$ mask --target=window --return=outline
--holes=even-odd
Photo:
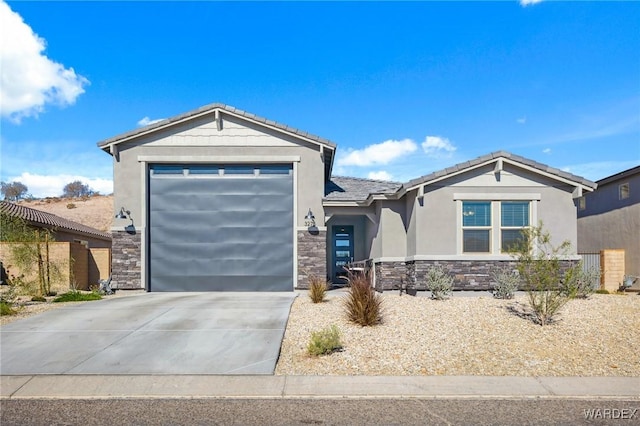
[[[620,200],[627,199],[629,196],[629,183],[623,183],[618,186],[619,194],[619,198]]]
[[[578,207],[580,211],[582,211],[586,209],[586,197],[583,196],[578,199]]]
[[[516,248],[519,243],[523,240],[522,229],[529,227],[529,202],[517,201],[503,201],[501,204],[501,250],[505,252]]]
[[[511,200],[495,201],[462,201],[462,253],[469,254],[494,254],[505,253],[514,248],[523,241],[522,230],[530,227],[531,217],[531,200]]]
[[[491,202],[482,201],[478,202],[464,201],[462,209],[463,243],[463,252],[468,253],[487,253],[491,251]]]

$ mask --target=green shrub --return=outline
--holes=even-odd
[[[439,300],[444,300],[448,298],[453,288],[453,279],[440,265],[436,265],[429,268],[426,275],[427,287],[431,292],[432,296],[432,299]]]
[[[561,261],[569,256],[571,246],[569,240],[565,241],[558,246],[554,246],[551,242],[551,235],[543,229],[542,221],[538,226],[523,230],[523,238],[513,254],[518,262],[517,269],[526,287],[529,305],[532,310],[536,322],[543,326],[551,322],[570,298],[563,288],[564,283],[571,287],[579,275],[578,269],[581,269],[581,265],[577,264],[563,270]]]
[[[598,289],[594,292],[597,294],[610,294],[610,292],[608,290],[604,289]]]
[[[582,262],[577,267],[569,269],[565,275],[562,283],[560,287],[563,293],[570,298],[577,298],[586,299],[598,289],[600,285],[600,280],[601,274],[599,270],[593,267],[584,272]]]
[[[371,285],[371,281],[369,276],[363,273],[349,273],[347,278],[349,289],[345,299],[344,306],[348,319],[357,324],[363,326],[370,326],[378,324],[382,321],[382,299],[376,292]]]
[[[506,268],[499,268],[492,270],[491,275],[492,279],[496,282],[492,293],[495,299],[512,299],[520,283],[520,278],[517,270],[513,270],[505,267]]]
[[[17,313],[17,311],[13,308],[12,304],[6,301],[2,300],[0,300],[0,315],[4,316],[7,315],[13,315]]]
[[[309,354],[313,356],[318,356],[332,353],[342,348],[342,345],[340,341],[340,333],[338,329],[335,325],[330,326],[330,327],[311,333],[311,338],[307,348]]]
[[[313,303],[320,303],[325,300],[326,292],[328,288],[328,282],[313,275],[310,275],[308,279],[309,279],[309,296]]]
[[[67,302],[86,301],[90,301],[99,300],[103,298],[100,294],[92,292],[90,293],[84,293],[77,291],[72,290],[66,293],[64,293],[54,299],[53,302]]]

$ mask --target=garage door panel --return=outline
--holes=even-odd
[[[149,191],[150,290],[155,291],[287,291],[293,290],[293,176],[289,174],[263,176],[250,175],[203,178],[199,176],[191,178],[187,174],[156,176],[150,172]]]

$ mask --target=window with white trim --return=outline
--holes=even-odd
[[[628,182],[626,183],[620,184],[618,188],[619,190],[619,199],[621,200],[625,199],[629,197],[629,184]]]
[[[463,250],[464,253],[487,253],[491,252],[491,201],[464,201],[462,205]]]
[[[516,248],[523,241],[524,237],[521,231],[530,226],[530,202],[526,201],[501,201],[501,226],[500,230],[501,236],[501,252],[507,252]]]
[[[462,254],[494,254],[505,253],[514,248],[523,240],[522,230],[530,227],[531,217],[531,201],[523,200],[484,201],[462,201]]]

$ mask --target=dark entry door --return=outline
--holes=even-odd
[[[343,226],[340,225],[332,227],[332,235],[333,245],[332,249],[333,265],[333,282],[337,284],[347,282],[344,278],[347,274],[344,268],[348,263],[354,261],[354,249],[353,226]]]

